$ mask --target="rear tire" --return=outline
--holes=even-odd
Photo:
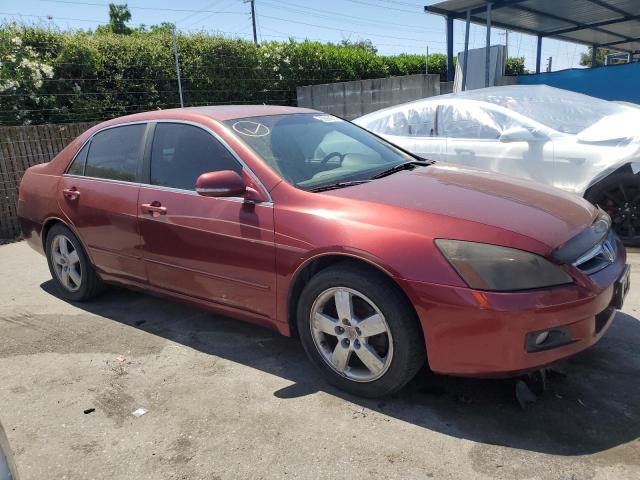
[[[68,300],[81,302],[92,299],[104,290],[104,284],[95,272],[79,240],[69,228],[62,224],[58,223],[51,228],[47,234],[45,248],[49,269],[60,296]]]
[[[640,176],[632,173],[619,173],[607,177],[588,191],[585,198],[605,211],[612,217],[612,227],[626,246],[640,246]]]
[[[403,388],[426,363],[424,338],[418,319],[412,306],[396,285],[384,275],[375,269],[347,261],[321,271],[312,278],[302,291],[297,308],[297,326],[304,349],[314,365],[320,369],[330,383],[345,391],[360,396],[374,398],[389,395]]]

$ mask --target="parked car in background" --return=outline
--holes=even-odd
[[[311,360],[334,385],[359,395],[376,397],[401,389],[426,363],[436,372],[469,376],[510,375],[531,371],[590,347],[604,335],[629,288],[629,272],[624,248],[611,228],[608,215],[580,198],[543,185],[461,167],[424,162],[349,122],[313,110],[262,106],[230,106],[158,111],[115,119],[90,128],[50,162],[27,169],[20,186],[18,211],[24,235],[31,246],[46,255],[54,282],[63,298],[85,302],[99,293],[104,283],[114,283],[176,298],[299,337]]]
[[[547,86],[516,85],[475,90],[424,99],[373,112],[353,121],[357,124],[422,157],[465,165],[536,181],[578,194],[604,209],[612,218],[614,229],[627,245],[640,245],[640,109]]]

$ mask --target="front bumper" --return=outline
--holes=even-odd
[[[436,373],[470,376],[509,376],[538,369],[579,352],[595,344],[607,330],[615,314],[613,306],[615,284],[626,269],[626,256],[624,249],[620,244],[617,258],[610,266],[570,286],[511,293],[484,292],[463,288],[399,280],[415,306],[423,328],[430,368]],[[571,343],[528,353],[526,343],[527,334],[555,328],[560,329],[570,336]]]

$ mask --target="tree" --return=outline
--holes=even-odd
[[[352,41],[347,39],[343,39],[340,43],[341,46],[359,48],[374,54],[377,54],[377,48],[373,44],[371,40],[367,39],[361,39],[356,41]]]
[[[510,57],[506,59],[505,70],[505,75],[515,76],[516,75],[521,75],[527,73],[524,63],[526,59],[523,57]]]
[[[117,4],[109,3],[109,24],[97,27],[96,33],[111,33],[127,35],[132,34],[132,29],[125,24],[130,21],[132,16],[128,8],[127,4]]]
[[[604,48],[598,48],[596,54],[596,66],[601,66],[605,65],[605,60],[607,55],[612,53],[616,53],[616,51]],[[591,66],[592,62],[592,47],[590,47],[587,52],[581,54],[580,65],[585,66]]]

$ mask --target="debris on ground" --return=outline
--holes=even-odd
[[[87,408],[89,409],[85,409],[83,412],[85,415],[90,414],[94,412],[95,412],[95,408]]]
[[[139,408],[132,412],[132,415],[136,417],[140,417],[148,412],[147,411],[147,410],[143,408]]]

